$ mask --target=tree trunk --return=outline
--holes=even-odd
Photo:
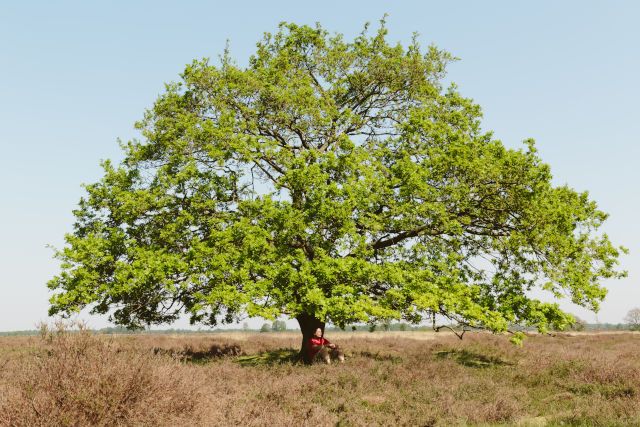
[[[302,335],[302,342],[300,352],[300,358],[307,364],[311,363],[308,352],[308,345],[310,339],[314,334],[318,327],[322,330],[322,335],[324,335],[325,322],[321,321],[310,315],[306,314],[299,314],[296,318],[299,324]]]

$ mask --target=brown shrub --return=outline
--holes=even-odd
[[[56,331],[43,330],[43,344],[38,352],[15,366],[8,381],[7,394],[0,404],[0,424],[17,426],[48,425],[92,425],[171,424],[177,421],[198,418],[193,411],[197,403],[200,384],[191,376],[185,376],[185,370],[173,361],[121,348],[111,339],[95,336],[85,330],[71,332],[60,326]]]

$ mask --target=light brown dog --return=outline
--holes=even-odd
[[[345,359],[344,352],[338,347],[331,348],[327,346],[316,346],[312,348],[317,351],[314,357],[314,362],[323,362],[330,365],[332,360],[336,360],[342,363]]]

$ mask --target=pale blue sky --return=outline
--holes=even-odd
[[[501,1],[389,1],[364,1],[178,2],[142,1],[80,2],[59,1],[3,2],[0,9],[0,213],[0,330],[29,329],[45,318],[49,293],[44,284],[59,268],[46,244],[60,247],[73,222],[71,213],[82,193],[80,185],[100,178],[99,159],[120,159],[116,138],[129,139],[136,136],[132,126],[160,93],[165,82],[176,80],[184,65],[195,58],[219,56],[229,38],[232,55],[243,65],[263,32],[275,30],[279,21],[313,24],[318,21],[330,31],[353,37],[367,20],[374,24],[387,12],[391,39],[407,43],[416,30],[423,45],[434,43],[462,59],[451,66],[449,76],[466,96],[474,98],[485,110],[484,128],[491,129],[507,146],[517,147],[523,138],[535,137],[542,158],[551,165],[555,181],[588,191],[611,216],[605,228],[615,243],[626,245],[632,253],[622,260],[630,278],[605,284],[611,291],[597,318],[603,322],[620,322],[629,308],[640,306],[638,226],[640,168],[637,164],[640,153],[639,137],[640,3],[633,1],[549,1],[527,2]],[[566,304],[566,308],[592,322],[594,315]],[[105,320],[82,315],[95,327],[106,326]]]

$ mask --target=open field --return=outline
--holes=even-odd
[[[505,337],[478,333],[466,335],[463,341],[444,333],[413,332],[337,333],[327,337],[342,345],[348,356],[345,364],[304,366],[292,362],[301,337],[297,332],[252,334],[95,336],[87,333],[50,333],[45,337],[0,337],[0,425],[292,425],[325,426],[341,425],[640,425],[640,335],[631,333],[531,336],[522,348],[511,345]]]

